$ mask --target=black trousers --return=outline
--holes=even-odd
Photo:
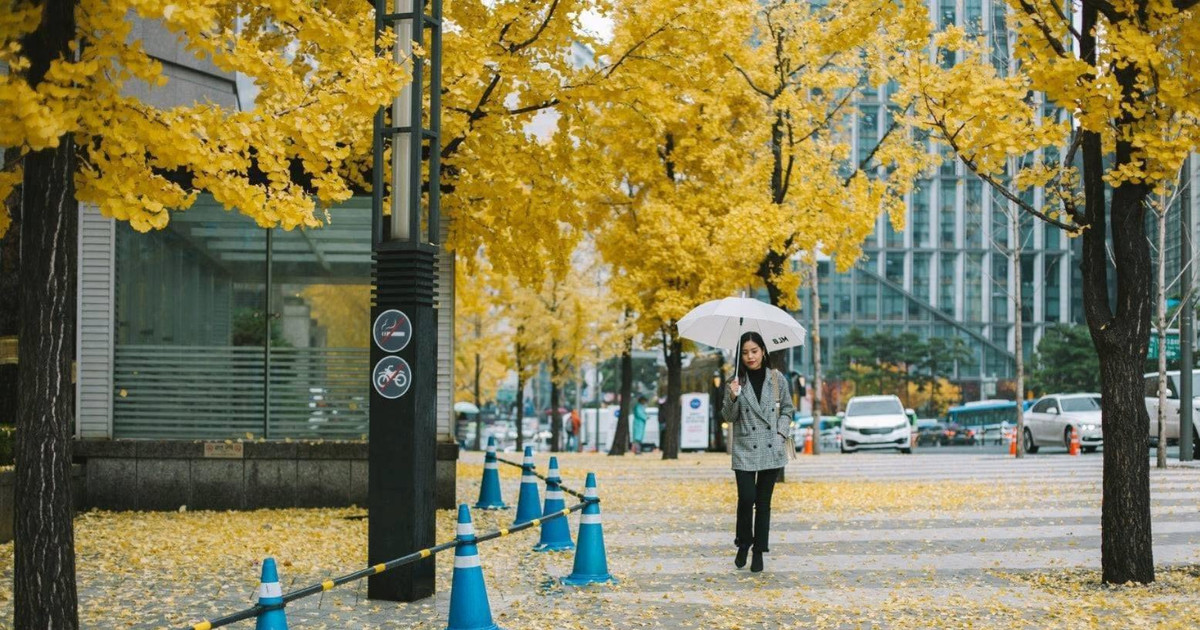
[[[735,544],[739,546],[753,546],[755,552],[769,552],[768,546],[772,495],[780,469],[769,469],[760,471],[745,471],[735,470],[738,497]]]

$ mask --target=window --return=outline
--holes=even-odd
[[[956,205],[957,181],[952,179],[942,179],[939,198],[939,247],[944,248],[956,248]]]
[[[853,400],[848,404],[845,415],[848,417],[881,415],[904,414],[904,410],[898,400],[893,399],[891,400]]]
[[[963,210],[964,218],[963,226],[964,236],[964,248],[971,249],[979,249],[983,247],[982,236],[983,219],[982,214],[982,182],[976,178],[971,178],[965,182],[964,193],[964,206]]]
[[[1048,322],[1058,322],[1061,315],[1061,291],[1059,279],[1059,266],[1063,257],[1047,254],[1045,257],[1043,283],[1044,291],[1044,320]],[[1047,230],[1047,234],[1051,231],[1057,232],[1057,229],[1052,228]]]
[[[930,247],[930,209],[929,192],[930,182],[926,180],[917,180],[912,193],[912,205],[911,219],[912,241],[913,247]]]
[[[1034,317],[1034,270],[1036,255],[1032,254],[1026,254],[1021,256],[1021,283],[1022,321],[1026,323],[1032,322]]]
[[[861,105],[859,111],[858,138],[858,148],[857,157],[858,165],[862,166],[865,161],[875,148],[879,140],[878,123],[878,106],[872,105]]]
[[[991,257],[991,276],[989,285],[987,289],[990,293],[992,302],[991,320],[995,322],[1009,322],[1008,311],[1008,277],[1009,259],[1001,254],[993,253]]]
[[[982,295],[981,286],[984,282],[982,270],[983,255],[978,253],[970,253],[965,256],[965,263],[966,267],[963,277],[964,292],[963,319],[967,321],[982,321]]]
[[[1098,411],[1102,409],[1101,404],[1101,398],[1098,396],[1087,396],[1083,397],[1073,397],[1061,399],[1061,409],[1064,413]]]
[[[904,232],[895,230],[892,224],[891,217],[886,214],[882,218],[885,224],[884,229],[886,247],[891,248],[904,248]]]
[[[1054,401],[1052,398],[1043,398],[1035,404],[1031,410],[1034,413],[1047,413]]]
[[[873,320],[878,318],[879,285],[877,281],[863,273],[855,273],[855,288],[856,314],[859,319],[866,319]],[[875,256],[871,255],[863,266],[872,271],[876,270]]]
[[[956,254],[950,253],[942,253],[940,257],[938,305],[938,309],[948,315],[955,316],[955,297],[956,293],[955,280],[957,276],[956,267]]]
[[[1005,76],[1008,68],[1008,43],[1006,14],[1008,9],[1007,2],[992,0],[992,26],[991,30],[992,64],[997,69],[999,76]]]
[[[883,287],[883,319],[893,321],[903,320],[904,315],[904,296],[898,291],[889,287]],[[903,286],[905,254],[900,251],[886,254],[885,261],[885,276],[888,281],[898,286]]]
[[[930,253],[913,253],[911,278],[912,276],[911,292],[913,296],[922,303],[929,303],[930,295]],[[922,308],[918,303],[910,301],[908,308],[908,316],[910,320],[926,320],[928,316],[926,309]]]
[[[970,34],[979,34],[982,30],[982,12],[983,14],[982,0],[964,0],[964,9],[963,26]]]

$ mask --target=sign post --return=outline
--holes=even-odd
[[[389,28],[396,34],[392,53],[397,60],[414,59],[411,83],[403,88],[390,109],[390,121],[383,108],[376,114],[374,126],[372,231],[373,237],[371,347],[368,377],[371,383],[368,464],[368,564],[376,565],[435,545],[436,411],[438,336],[434,304],[439,231],[439,151],[441,72],[441,0],[375,0],[376,40]],[[409,602],[429,597],[435,593],[435,560],[431,557],[368,578],[368,598]],[[427,28],[432,40],[423,57],[412,53],[418,46],[424,48]],[[428,191],[428,214],[424,213],[422,190]],[[384,212],[385,188],[390,199],[390,212]],[[391,148],[391,163],[384,160],[386,146]],[[424,115],[426,88],[428,92],[428,116]],[[426,70],[430,72],[428,84],[423,81]]]

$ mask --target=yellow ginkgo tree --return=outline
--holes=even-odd
[[[322,209],[349,197],[370,156],[371,118],[407,81],[405,62],[377,52],[372,6],[365,1],[231,0],[9,0],[0,9],[0,129],[0,145],[9,157],[0,176],[0,200],[19,188],[19,357],[14,602],[15,627],[77,627],[69,452],[74,401],[73,368],[78,203],[85,202],[141,231],[164,227],[173,211],[188,209],[202,190],[267,227],[317,227],[326,221]],[[178,36],[189,52],[212,61],[220,70],[248,75],[259,89],[253,110],[236,111],[207,102],[159,108],[127,94],[134,82],[154,89],[168,87],[161,66],[131,33],[137,19]],[[9,228],[9,215],[0,209],[0,233]]]
[[[897,230],[904,225],[904,197],[931,160],[923,143],[916,142],[909,124],[893,109],[872,99],[874,94],[887,92],[889,60],[906,53],[912,31],[927,18],[923,4],[890,0],[832,0],[820,3],[789,0],[739,0],[727,9],[741,18],[743,43],[725,49],[726,73],[734,73],[756,108],[753,119],[746,122],[758,132],[743,137],[753,161],[752,177],[766,201],[755,214],[762,236],[754,272],[765,286],[772,305],[798,309],[798,290],[806,265],[794,270],[789,261],[820,246],[844,271],[860,259],[862,242],[874,231],[879,214],[886,213]]]
[[[1022,211],[1082,239],[1081,265],[1084,312],[1099,359],[1105,445],[1102,514],[1102,573],[1105,583],[1150,582],[1155,579],[1151,527],[1147,419],[1143,378],[1151,316],[1153,278],[1146,227],[1149,201],[1172,184],[1186,156],[1200,144],[1200,24],[1196,0],[1010,0],[1007,18],[1013,62],[991,59],[987,45],[958,28],[915,35],[912,46],[923,51],[895,61],[902,88],[895,100],[981,178]],[[1045,189],[1043,205],[1032,205],[1020,192],[1036,187]],[[1037,157],[1018,170],[1007,165],[1030,154]]]
[[[683,343],[675,324],[692,308],[705,300],[726,296],[749,283],[764,234],[756,214],[766,200],[745,170],[749,161],[742,136],[753,131],[746,123],[757,110],[719,52],[748,41],[749,21],[735,21],[719,0],[681,4],[657,0],[622,3],[614,7],[614,37],[597,57],[605,61],[595,71],[603,79],[587,89],[568,115],[574,135],[580,142],[577,191],[587,205],[599,252],[611,270],[611,289],[617,311],[628,310],[645,345],[661,345],[667,365],[666,403],[659,411],[665,429],[660,439],[664,459],[678,457]]]

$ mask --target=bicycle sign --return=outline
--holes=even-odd
[[[396,399],[401,397],[409,390],[412,380],[412,370],[408,363],[402,358],[395,356],[386,356],[377,363],[372,372],[372,383],[376,391],[383,397],[389,399]]]
[[[413,329],[411,321],[404,312],[394,309],[389,309],[379,314],[372,325],[372,334],[375,344],[385,352],[394,353],[403,350],[411,340]]]

